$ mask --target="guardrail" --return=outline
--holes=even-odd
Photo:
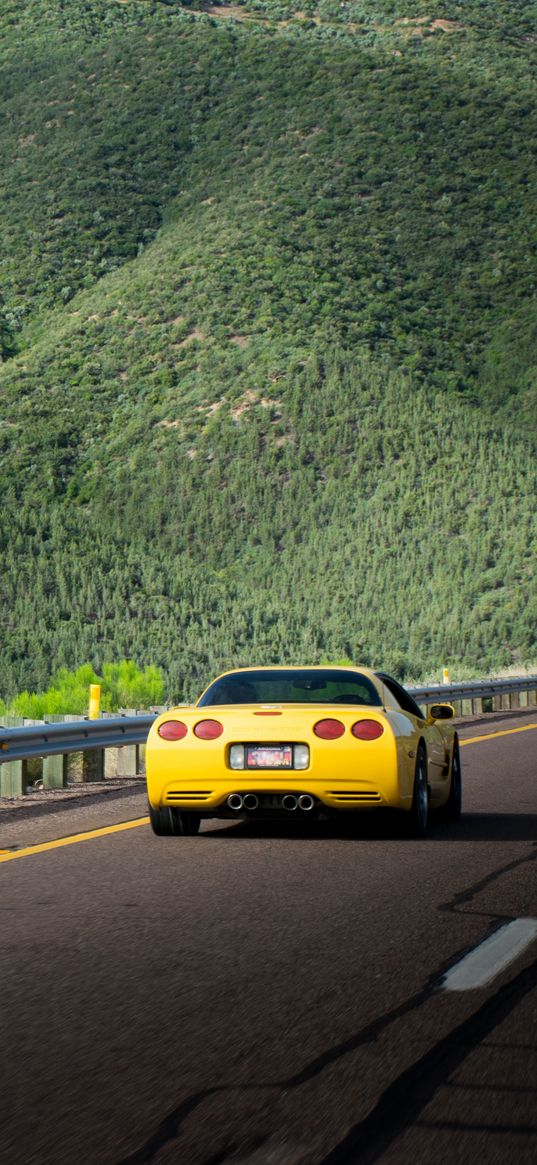
[[[80,782],[99,781],[108,776],[131,776],[139,772],[140,752],[157,712],[105,717],[96,720],[68,718],[62,723],[34,723],[0,727],[0,796],[20,796],[26,791],[28,780],[28,763],[37,758],[43,758],[42,784],[45,789],[63,788],[67,782],[67,759],[73,753],[82,754]],[[408,687],[408,691],[422,707],[429,708],[435,703],[452,702],[459,715],[486,712],[495,712],[514,707],[537,706],[537,675],[518,678]]]
[[[145,715],[140,714],[133,718],[119,717],[94,720],[77,720],[66,723],[30,725],[0,730],[0,763],[4,760],[11,761],[64,754],[144,743],[151,725],[155,718],[155,714]]]
[[[140,770],[140,749],[145,743],[149,729],[157,713],[132,714],[132,715],[110,716],[92,720],[67,717],[63,723],[22,723],[6,727],[0,726],[0,796],[9,797],[24,795],[29,782],[29,765],[37,758],[43,758],[42,772],[38,775],[44,789],[65,788],[68,778],[68,759],[73,754],[81,754],[75,781],[82,783],[100,781],[107,777],[135,776]]]
[[[466,681],[455,684],[444,684],[409,687],[408,690],[417,702],[428,707],[435,703],[450,702],[462,706],[456,709],[461,714],[496,711],[513,707],[537,705],[537,675],[496,680]],[[527,697],[525,701],[520,699],[523,694]],[[462,705],[472,705],[463,709]]]

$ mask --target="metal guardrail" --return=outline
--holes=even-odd
[[[497,697],[514,693],[532,692],[537,690],[537,675],[523,677],[496,680],[472,681],[464,681],[457,684],[444,684],[409,687],[408,691],[418,703],[422,702],[428,705],[444,701],[477,700]]]
[[[155,718],[155,714],[142,714],[135,717],[113,717],[94,720],[80,720],[57,724],[30,725],[12,728],[0,728],[0,763],[9,761],[26,760],[36,757],[60,755],[76,752],[145,743],[149,729]]]

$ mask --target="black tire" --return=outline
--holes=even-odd
[[[418,750],[415,769],[412,804],[410,812],[405,815],[407,819],[407,832],[409,837],[420,838],[427,834],[429,821],[429,793],[427,775],[427,762],[425,748],[421,745]]]
[[[159,836],[193,836],[198,833],[201,819],[200,814],[189,812],[185,813],[171,807],[166,806],[156,809],[149,803],[149,813],[151,826],[154,833]]]
[[[442,808],[441,813],[443,819],[450,822],[456,822],[460,820],[462,812],[462,768],[461,764],[459,742],[455,739],[451,763],[450,776],[450,788],[447,801]]]
[[[193,812],[186,812],[175,811],[178,824],[178,833],[184,836],[194,836],[198,834],[201,821],[201,814]]]

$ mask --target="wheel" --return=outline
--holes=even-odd
[[[199,814],[189,812],[185,813],[167,806],[156,809],[149,803],[149,813],[151,826],[154,833],[159,836],[193,836],[197,834],[200,826],[201,818]]]
[[[193,812],[187,812],[175,811],[178,828],[177,832],[184,836],[196,836],[199,830],[201,821],[201,815]]]
[[[462,809],[462,772],[459,743],[455,738],[451,764],[450,781],[450,787],[447,800],[441,811],[443,819],[447,821],[454,822],[460,820]]]
[[[427,777],[427,763],[424,747],[420,746],[418,752],[415,771],[412,804],[410,812],[406,815],[407,819],[407,831],[410,837],[424,837],[427,833],[429,817],[429,793]]]

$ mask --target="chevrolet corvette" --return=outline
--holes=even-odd
[[[462,784],[458,736],[450,721],[455,713],[451,704],[435,704],[426,715],[398,682],[383,672],[360,667],[319,666],[299,667],[271,667],[240,668],[217,677],[194,705],[177,707],[160,715],[151,727],[145,752],[150,821],[155,834],[191,836],[198,832],[202,818],[242,818],[323,816],[382,808],[399,809],[406,832],[419,837],[427,832],[430,809],[439,809],[446,818],[457,821],[461,812]]]

